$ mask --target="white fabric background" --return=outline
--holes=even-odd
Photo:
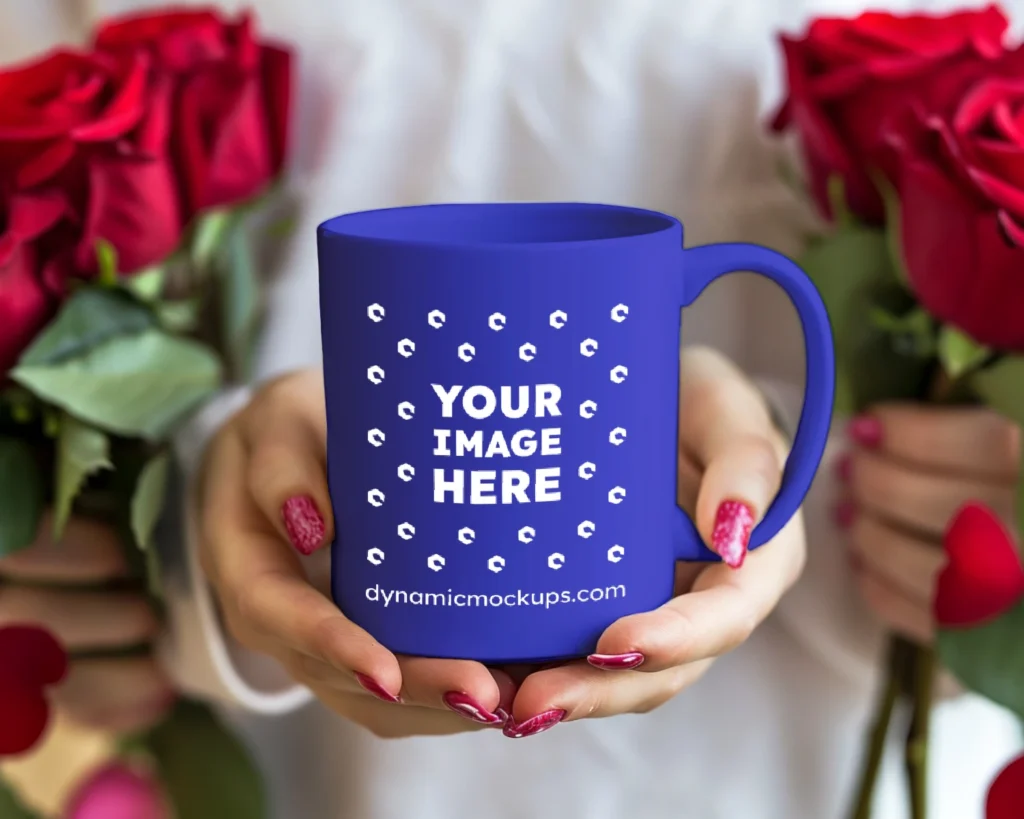
[[[261,359],[262,376],[319,361],[314,227],[322,219],[346,210],[427,201],[509,199],[598,199],[667,210],[684,220],[690,244],[724,239],[756,241],[796,253],[810,215],[777,179],[776,164],[784,150],[763,135],[762,119],[778,98],[780,74],[774,35],[779,28],[795,29],[813,14],[856,12],[863,3],[801,0],[256,0],[264,29],[297,44],[302,78],[293,171],[304,209],[299,231],[271,297],[272,310]],[[493,734],[384,742],[312,706],[283,719],[235,715],[254,740],[273,778],[279,819],[476,819],[643,817],[647,819],[839,819],[852,785],[874,679],[872,664],[881,636],[848,586],[840,541],[829,520],[835,442],[807,507],[812,555],[806,576],[769,623],[744,647],[721,660],[701,683],[652,715],[566,725],[542,736],[514,743]],[[685,336],[720,347],[756,374],[799,386],[803,352],[791,309],[771,287],[744,275],[716,284],[685,317]],[[984,785],[1017,744],[1016,728],[1002,712],[970,696],[938,707],[933,750],[934,819],[980,819]],[[68,36],[90,19],[121,9],[159,4],[129,0],[0,0],[0,57],[22,56]],[[895,746],[880,797],[880,819],[905,817]],[[196,665],[176,665],[184,681],[207,687]],[[886,7],[950,8],[954,2],[898,3]],[[198,447],[217,412],[190,440]],[[1024,1],[1004,4],[1024,15]]]

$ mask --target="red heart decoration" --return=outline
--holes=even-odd
[[[990,788],[986,804],[986,819],[1020,819],[1024,814],[1024,755],[1013,762],[1002,771]]]
[[[44,687],[61,682],[67,671],[68,659],[65,651],[58,641],[46,630],[38,627],[17,625],[0,628],[0,757],[23,753],[32,747],[44,733],[49,717],[49,706],[44,694]]]
[[[996,515],[987,507],[978,503],[969,503],[958,512],[944,536],[944,547],[948,561],[939,578],[933,609],[937,622],[943,627],[962,627],[976,625],[995,618],[1009,610],[1024,598],[1024,569],[1013,540]]]

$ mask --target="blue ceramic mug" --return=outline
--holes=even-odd
[[[337,533],[333,549],[333,597],[347,616],[396,653],[497,662],[541,661],[589,654],[603,630],[619,617],[656,608],[672,597],[675,561],[716,560],[676,501],[680,308],[691,304],[711,281],[733,270],[755,271],[780,284],[796,306],[805,333],[807,385],[803,413],[779,494],[751,536],[752,549],[773,537],[797,510],[814,477],[828,434],[835,385],[831,325],[816,289],[794,262],[755,244],[720,244],[684,249],[682,224],[667,215],[639,209],[591,204],[536,203],[431,205],[354,213],[327,220],[318,229],[321,316],[328,433],[327,469]]]

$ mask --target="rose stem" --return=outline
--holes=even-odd
[[[862,765],[862,771],[851,819],[870,819],[874,794],[895,707],[902,691],[907,665],[907,644],[902,641],[893,639],[889,644],[888,659],[886,665],[886,679],[875,712],[866,752]]]

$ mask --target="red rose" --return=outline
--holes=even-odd
[[[1004,769],[990,788],[986,803],[986,819],[1019,819],[1022,814],[1022,805],[1024,805],[1024,756],[1017,759]]]
[[[42,272],[45,255],[38,246],[37,239],[48,231],[66,213],[66,202],[63,197],[55,194],[16,194],[7,206],[7,214],[0,210],[0,378],[6,373],[52,314],[55,308],[55,300],[43,285]]]
[[[95,248],[98,238],[111,242],[118,251],[121,272],[132,273],[167,256],[181,239],[178,199],[168,148],[168,113],[171,89],[152,76],[146,55],[104,55],[57,51],[29,64],[0,73],[0,194],[21,191],[61,191],[68,203],[67,222],[60,244],[67,247],[66,270],[88,276],[96,270]],[[47,280],[54,288],[63,283]]]
[[[42,735],[49,720],[49,706],[44,695],[44,689],[61,681],[67,672],[68,659],[65,650],[48,631],[34,626],[15,625],[0,627],[0,756],[19,754],[30,749]]]
[[[894,122],[890,137],[895,159],[891,174],[901,199],[903,256],[912,288],[922,304],[936,317],[961,329],[981,343],[1005,351],[1024,351],[1024,202],[1024,50],[1006,56],[988,76],[969,85],[966,90],[950,96],[944,105],[922,106]]]
[[[937,623],[948,628],[961,628],[977,625],[999,617],[1024,600],[1024,569],[1012,538],[992,511],[983,505],[971,503],[958,512],[944,536],[943,543],[948,563],[939,575],[933,608]]]
[[[884,206],[870,177],[871,169],[883,166],[884,130],[888,119],[912,100],[927,105],[946,91],[937,87],[962,74],[977,76],[986,63],[1000,56],[1008,21],[997,6],[936,17],[920,14],[901,16],[871,11],[853,19],[817,19],[803,39],[782,38],[788,78],[788,97],[776,117],[773,127],[778,131],[793,125],[801,136],[814,196],[825,215],[830,215],[827,189],[829,177],[839,174],[844,180],[847,200],[852,210],[867,222],[884,222]]]
[[[97,49],[119,53],[140,48],[151,54],[158,69],[173,80],[178,90],[174,119],[173,140],[190,213],[247,199],[260,192],[281,171],[287,147],[291,85],[291,54],[288,50],[256,40],[250,15],[231,22],[213,10],[180,11],[126,16],[103,26],[96,36]]]

